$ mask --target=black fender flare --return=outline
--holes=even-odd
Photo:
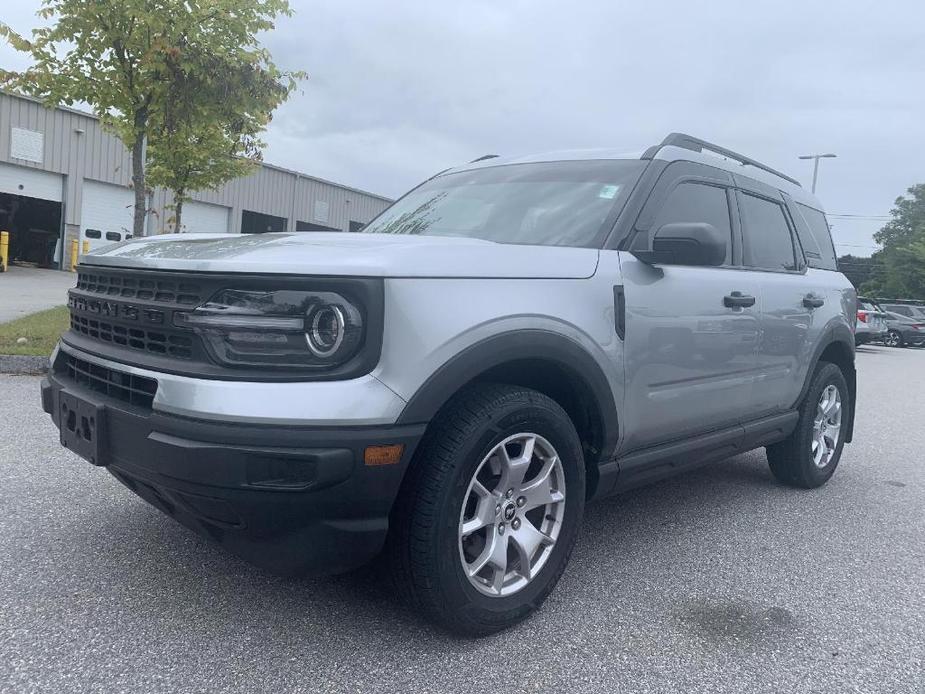
[[[547,361],[555,364],[582,383],[591,394],[600,417],[602,445],[598,460],[609,460],[616,448],[619,435],[617,407],[614,396],[601,365],[579,342],[561,334],[542,329],[524,329],[497,334],[471,345],[447,361],[431,375],[410,399],[395,424],[415,424],[429,422],[449,399],[465,385],[492,368],[508,363],[527,359]]]
[[[844,374],[849,389],[850,403],[848,425],[846,433],[846,442],[852,442],[856,407],[857,388],[855,362],[855,349],[854,334],[846,324],[839,323],[827,329],[823,337],[816,345],[804,383],[799,395],[793,407],[797,408],[805,397],[811,383],[812,377],[821,359],[822,354],[833,344],[840,343],[844,345],[851,357],[851,364],[852,368],[849,373]]]

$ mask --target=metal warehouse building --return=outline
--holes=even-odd
[[[91,248],[131,237],[134,198],[132,190],[130,153],[117,138],[104,130],[95,116],[67,108],[50,109],[31,99],[0,93],[0,230],[10,231],[10,260],[58,268],[70,240],[76,238],[88,241]],[[259,233],[271,231],[356,231],[390,204],[390,199],[265,163],[248,176],[233,180],[216,190],[197,192],[183,205],[183,231],[218,233]],[[156,188],[150,196],[145,236],[168,231],[170,192]]]

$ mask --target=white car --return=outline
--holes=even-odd
[[[883,340],[887,330],[885,319],[886,315],[877,305],[866,299],[858,298],[857,320],[855,334],[855,344],[859,346],[870,342]]]

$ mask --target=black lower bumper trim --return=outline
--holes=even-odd
[[[60,428],[59,413],[63,392],[106,410],[105,429],[97,434],[105,440],[107,469],[125,486],[184,525],[216,541],[244,559],[279,574],[332,573],[348,570],[366,563],[381,550],[388,528],[388,517],[406,468],[423,433],[424,425],[368,427],[304,427],[212,422],[173,416],[129,405],[91,390],[52,372],[42,383],[42,405]],[[364,450],[369,445],[403,444],[404,451],[397,465],[364,466]]]

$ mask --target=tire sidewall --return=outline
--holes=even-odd
[[[814,482],[814,486],[821,485],[832,476],[839,463],[845,443],[851,407],[847,383],[840,369],[835,364],[827,364],[818,371],[801,409],[801,416],[799,424],[798,454],[803,472]],[[813,460],[811,452],[814,420],[819,400],[824,389],[833,384],[838,389],[842,405],[842,422],[834,454],[826,467],[818,467]]]
[[[441,592],[451,609],[470,614],[474,621],[503,624],[518,618],[539,606],[551,590],[567,562],[579,529],[584,508],[585,474],[581,446],[574,428],[564,412],[558,412],[540,403],[532,403],[527,406],[520,404],[499,408],[488,421],[469,436],[456,454],[458,464],[451,482],[444,491],[441,507],[445,510],[441,515],[435,536]],[[477,467],[495,446],[507,437],[519,433],[535,433],[548,440],[560,457],[566,488],[565,510],[561,530],[551,554],[537,575],[525,587],[509,596],[491,597],[479,592],[465,576],[459,555],[458,524],[463,500]]]

